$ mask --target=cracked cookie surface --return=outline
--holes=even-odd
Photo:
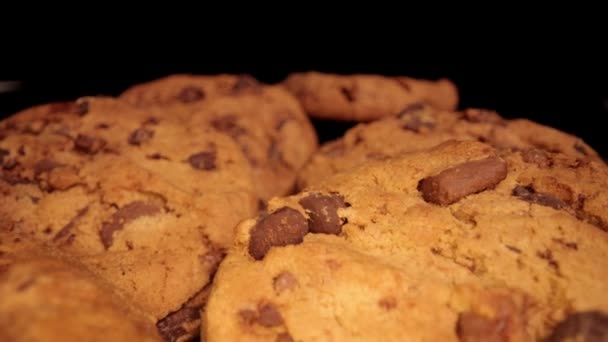
[[[120,98],[143,109],[157,109],[162,117],[190,126],[207,126],[233,139],[240,147],[250,164],[256,180],[256,188],[261,199],[265,201],[276,195],[284,195],[293,191],[297,172],[301,169],[318,146],[316,133],[297,99],[280,86],[273,86],[261,83],[249,76],[241,75],[222,75],[210,76],[188,75],[175,75],[133,87],[122,94]],[[195,93],[206,94],[195,100],[184,101],[180,93]]]
[[[521,151],[498,149],[475,141],[451,141],[430,149],[380,161],[374,161],[338,175],[297,195],[270,201],[266,213],[238,225],[236,241],[217,273],[204,318],[206,341],[234,340],[253,341],[370,340],[515,341],[536,340],[555,335],[587,333],[604,329],[602,323],[608,312],[608,285],[603,281],[608,275],[608,216],[605,209],[608,205],[608,171],[602,163],[539,150]],[[580,323],[580,316],[592,318]]]
[[[302,189],[320,182],[334,174],[354,167],[369,160],[378,160],[388,158],[402,153],[423,150],[449,140],[468,140],[484,142],[497,147],[524,150],[534,148],[550,152],[559,152],[582,159],[599,159],[598,154],[592,148],[579,138],[556,129],[523,119],[505,120],[495,112],[478,109],[469,109],[457,112],[444,111],[421,105],[414,105],[406,108],[397,115],[370,123],[357,125],[345,133],[343,137],[324,144],[311,158],[310,162],[303,168],[298,176],[298,187]]]
[[[113,99],[86,99],[86,113],[66,111],[74,104],[61,105],[59,111],[45,106],[18,114],[2,124],[0,184],[2,203],[0,207],[0,226],[47,243],[83,263],[86,268],[124,293],[126,298],[139,306],[160,324],[159,331],[170,334],[172,341],[189,337],[197,329],[198,315],[188,315],[189,309],[204,290],[233,237],[232,226],[257,212],[257,200],[248,163],[237,145],[229,138],[212,130],[174,125],[147,112],[117,110],[123,104]]]

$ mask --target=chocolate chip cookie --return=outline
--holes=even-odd
[[[49,244],[83,263],[85,267],[123,292],[125,296],[157,321],[159,330],[169,340],[179,340],[193,335],[200,316],[184,313],[199,312],[191,307],[205,289],[233,236],[232,226],[257,212],[257,196],[253,189],[250,169],[238,146],[229,138],[210,130],[174,125],[152,116],[144,116],[135,111],[117,111],[120,101],[109,99],[87,99],[88,112],[82,116],[66,111],[43,115],[40,126],[33,130],[29,128],[36,120],[24,120],[20,114],[0,125],[4,134],[0,142],[1,159],[0,186],[2,201],[0,208],[0,226],[22,233]],[[31,112],[24,112],[23,117],[40,115],[44,107]]]
[[[598,154],[582,140],[570,134],[524,119],[506,120],[493,111],[477,109],[469,109],[457,112],[444,111],[421,105],[414,105],[406,108],[397,115],[370,123],[357,125],[345,133],[343,137],[324,144],[303,169],[298,177],[298,187],[302,188],[322,181],[332,174],[354,167],[368,160],[382,159],[402,153],[426,149],[449,140],[472,140],[485,142],[497,147],[507,147],[522,150],[535,147],[549,152],[559,152],[583,159],[599,159]]]
[[[458,92],[456,86],[450,81],[446,79],[440,79],[436,81],[417,79],[405,77],[386,77],[378,75],[365,74],[345,75],[330,74],[315,72],[290,74],[283,83],[301,102],[305,110],[311,116],[323,119],[354,121],[372,121],[383,117],[395,115],[404,108],[411,105],[425,103],[444,110],[455,110],[458,104]]]
[[[206,341],[238,340],[269,341],[339,340],[516,341],[606,336],[608,308],[608,214],[605,209],[608,205],[608,169],[600,162],[537,149],[516,150],[498,149],[476,141],[450,141],[429,149],[379,161],[371,161],[358,168],[335,175],[326,182],[294,196],[270,200],[266,213],[238,225],[235,243],[219,268],[204,316]]]
[[[313,127],[298,101],[282,87],[262,84],[247,76],[226,75],[210,76],[176,75],[138,86],[126,91],[121,98],[142,108],[158,112],[162,118],[172,120],[191,127],[211,127],[218,132],[231,137],[238,144],[250,163],[256,182],[256,188],[262,202],[276,195],[284,195],[293,191],[297,172],[301,169],[318,147],[317,137]],[[207,95],[194,101],[183,101],[181,93],[192,93],[194,88]]]
[[[90,273],[81,266],[26,235],[20,235],[0,229],[0,340],[5,341],[147,341],[161,341],[154,325],[155,321],[130,305],[110,286]]]

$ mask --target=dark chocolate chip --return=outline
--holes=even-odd
[[[250,75],[246,74],[244,74],[239,76],[236,82],[233,86],[232,90],[234,93],[238,93],[246,90],[259,88],[260,84],[255,78]]]
[[[160,159],[167,160],[171,160],[168,157],[164,156],[159,153],[152,153],[154,154],[147,155],[146,158],[156,160],[162,160]]]
[[[95,154],[101,150],[106,144],[105,140],[98,138],[81,134],[79,134],[74,142],[74,147],[76,151],[83,153],[91,154]]]
[[[272,304],[263,304],[259,309],[259,313],[257,321],[260,325],[267,327],[279,326],[283,323],[283,319],[280,313],[276,307]]]
[[[489,157],[484,159],[467,162],[461,164],[443,171],[437,175],[423,179],[419,183],[418,188],[426,202],[444,205],[448,205],[458,201],[466,196],[484,191],[495,187],[499,183],[507,177],[507,165],[502,159],[495,157]]]
[[[355,93],[355,89],[351,87],[342,87],[341,86],[340,91],[344,97],[345,97],[348,102],[354,102],[356,98]]]
[[[82,101],[77,104],[76,114],[80,116],[83,116],[89,112],[89,102],[87,101]]]
[[[288,207],[284,207],[268,215],[263,216],[250,231],[249,252],[251,256],[257,260],[262,260],[271,247],[298,244],[302,242],[304,237],[308,232],[308,223],[304,216],[297,210]]]
[[[88,212],[89,207],[87,206],[78,211],[76,215],[60,230],[59,230],[52,240],[56,242],[60,240],[71,234],[73,229],[77,224],[80,219]]]
[[[185,86],[179,94],[178,97],[181,102],[185,103],[189,103],[193,102],[198,101],[204,98],[205,94],[202,89],[199,88],[195,86]]]
[[[590,155],[586,148],[582,143],[578,142],[574,144],[574,149],[580,153],[586,156],[588,156]]]
[[[112,216],[110,221],[103,224],[100,231],[101,241],[106,249],[112,245],[114,232],[123,229],[124,225],[142,216],[152,216],[160,212],[162,210],[158,206],[140,201],[136,201],[131,203],[130,203],[116,211]]]
[[[404,118],[404,117],[417,112],[424,110],[427,106],[423,103],[418,103],[420,102],[416,103],[413,103],[408,105],[400,111],[397,115],[398,118]]]
[[[39,161],[34,165],[34,173],[35,177],[36,177],[43,173],[48,172],[55,168],[64,166],[64,164],[58,163],[54,161],[48,159],[44,159]]]
[[[526,201],[537,204],[554,208],[555,209],[560,209],[568,206],[563,200],[562,200],[550,194],[540,193],[536,192],[532,186],[521,186],[517,185],[512,191],[512,195]]]
[[[340,234],[342,229],[342,221],[337,213],[338,209],[346,207],[343,196],[336,194],[332,194],[326,195],[317,193],[313,193],[301,199],[297,202],[309,213],[309,231],[313,233]]]
[[[227,134],[234,138],[235,138],[246,133],[246,129],[242,127],[237,124],[238,118],[233,115],[226,115],[221,117],[213,119],[210,123],[215,129],[219,131]]]
[[[547,339],[548,342],[583,341],[596,342],[603,342],[608,341],[608,314],[598,311],[587,311],[585,312],[578,312],[568,315],[566,319],[560,322],[553,330],[551,334]]]
[[[258,210],[261,211],[265,210],[267,207],[267,203],[264,199],[260,198],[258,200]]]
[[[205,151],[194,154],[189,157],[188,161],[194,169],[203,170],[207,170],[207,171],[216,169],[216,150],[210,151]]]
[[[129,144],[138,146],[149,141],[153,138],[154,134],[154,131],[144,128],[140,128],[138,129],[137,129],[131,133],[128,139]]]
[[[165,341],[175,341],[180,337],[188,333],[184,326],[184,324],[198,320],[201,318],[200,313],[201,307],[188,307],[186,306],[168,315],[164,318],[158,321],[156,325],[159,332]]]
[[[273,287],[276,292],[280,294],[284,291],[293,289],[298,283],[297,279],[293,275],[290,271],[283,271],[273,278]]]
[[[249,309],[243,309],[238,312],[239,316],[244,323],[248,325],[252,325],[256,322],[257,318],[257,311]]]

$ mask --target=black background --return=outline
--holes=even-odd
[[[370,44],[366,45],[346,44],[335,46],[330,43],[320,46],[294,45],[258,46],[254,43],[227,49],[213,48],[198,50],[175,48],[159,53],[149,48],[135,53],[117,50],[99,54],[82,53],[53,59],[49,57],[32,62],[14,61],[0,72],[0,80],[21,80],[23,86],[19,91],[0,94],[0,116],[4,117],[29,106],[50,101],[69,100],[86,95],[117,95],[130,85],[175,73],[213,74],[218,73],[249,73],[262,81],[272,83],[281,81],[289,72],[313,70],[340,73],[371,73],[408,76],[433,79],[447,77],[454,81],[460,89],[460,108],[473,107],[494,109],[507,118],[525,117],[581,137],[605,157],[608,156],[608,141],[606,137],[604,121],[608,114],[608,69],[599,50],[565,48],[559,44],[551,47],[529,45],[516,49],[499,44],[464,46],[457,45],[431,49],[420,46]],[[350,124],[315,121],[322,142],[339,136]]]

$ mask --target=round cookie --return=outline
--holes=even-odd
[[[0,190],[3,200],[0,210],[0,225],[49,243],[73,258],[77,258],[91,271],[123,292],[127,298],[138,305],[158,322],[160,333],[172,340],[183,340],[194,334],[199,320],[198,310],[188,309],[194,297],[203,292],[233,236],[232,227],[241,220],[254,214],[257,209],[257,197],[254,192],[248,163],[236,144],[229,138],[215,132],[194,127],[188,128],[148,117],[139,117],[136,112],[115,111],[120,102],[109,99],[87,99],[89,110],[83,117],[65,113],[55,113],[34,133],[23,129],[20,114],[0,126],[5,133],[0,142]],[[181,312],[198,314],[176,315]],[[141,130],[153,132],[141,134]]]
[[[0,340],[5,341],[155,341],[161,340],[154,326],[155,321],[132,307],[109,286],[76,263],[69,261],[61,255],[24,235],[19,235],[0,229]]]
[[[480,109],[469,109],[458,112],[453,112],[438,110],[428,106],[414,105],[405,109],[397,115],[366,124],[360,124],[347,131],[343,137],[324,144],[298,175],[298,187],[301,189],[319,182],[334,174],[354,167],[368,160],[383,159],[403,153],[423,150],[449,140],[473,140],[485,142],[497,147],[505,147],[517,149],[538,148],[553,152],[559,152],[579,158],[590,158],[599,160],[599,155],[579,138],[553,128],[524,119],[506,120],[494,112]]]
[[[248,76],[225,75],[211,76],[175,75],[131,88],[121,95],[121,99],[143,108],[157,112],[161,117],[173,120],[188,126],[208,126],[236,141],[247,158],[254,173],[257,193],[264,202],[274,196],[288,194],[293,191],[297,173],[305,164],[318,146],[317,136],[313,127],[298,101],[282,87],[261,84]],[[178,94],[194,87],[202,93],[209,95],[196,101],[181,101]]]
[[[236,95],[246,93],[255,93],[259,91],[260,85],[258,81],[249,75],[237,75],[229,74],[207,75],[175,74],[144,83],[135,85],[124,91],[119,97],[125,101],[134,105],[143,107],[154,106],[161,106],[179,103],[185,104],[202,103],[212,99],[229,95]]]
[[[364,165],[337,175],[303,193],[270,202],[266,213],[238,225],[235,243],[218,269],[204,316],[205,341],[241,340],[246,341],[370,340],[401,341],[511,341],[540,340],[549,336],[574,336],[597,332],[606,333],[608,312],[608,215],[605,209],[608,205],[608,169],[597,161],[580,159],[536,149],[521,151],[495,150],[487,144],[471,141],[451,141],[430,149]]]
[[[451,81],[444,79],[434,81],[417,79],[405,77],[388,77],[377,75],[364,74],[342,75],[313,72],[295,73],[288,76],[282,84],[299,99],[307,113],[311,116],[323,119],[354,121],[372,121],[383,117],[395,115],[405,107],[415,104],[426,103],[443,110],[455,110],[458,104],[458,92],[456,87]]]

